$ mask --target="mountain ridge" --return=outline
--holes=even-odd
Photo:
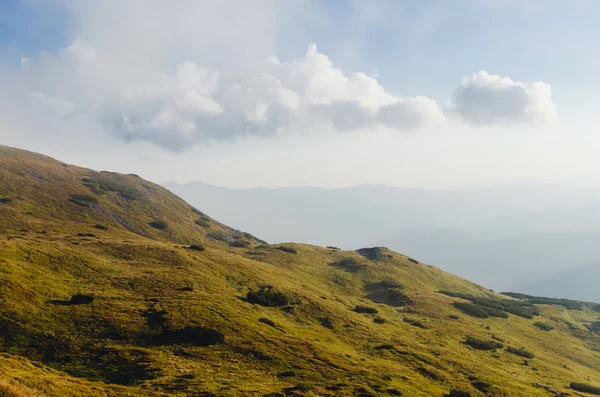
[[[218,222],[166,190],[135,176],[97,172],[69,165],[32,153],[0,146],[0,391],[13,396],[159,396],[442,396],[459,390],[472,396],[546,396],[571,391],[570,382],[600,384],[600,337],[593,327],[597,316],[595,304],[552,300],[537,303],[505,296],[415,259],[379,246],[355,251],[295,243],[270,244]],[[536,322],[553,329],[543,332]]]

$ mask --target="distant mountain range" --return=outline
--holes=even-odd
[[[167,181],[164,186],[225,223],[272,241],[296,241],[354,249],[365,246],[380,245],[417,257],[428,263],[434,263],[444,269],[496,289],[541,293],[584,299],[600,300],[600,292],[588,287],[586,277],[575,269],[591,267],[600,257],[600,195],[597,189],[534,184],[514,185],[466,191],[433,190],[367,185],[337,189],[325,189],[313,187],[273,189],[230,189],[197,182],[182,185]],[[571,282],[561,286],[563,272],[570,272]]]

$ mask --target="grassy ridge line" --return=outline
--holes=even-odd
[[[437,293],[442,290],[496,299],[510,299],[470,282],[383,248],[355,251],[344,251],[293,243],[260,246],[258,241],[244,247],[229,247],[227,239],[235,240],[236,232],[211,220],[208,227],[195,223],[202,216],[164,190],[150,190],[132,201],[110,190],[96,196],[101,207],[122,215],[125,223],[143,228],[143,234],[135,233],[115,221],[106,221],[102,212],[68,202],[69,196],[83,190],[81,178],[91,172],[18,151],[0,148],[0,165],[16,162],[20,166],[0,167],[0,198],[9,195],[15,199],[0,206],[11,218],[0,217],[0,325],[16,327],[17,342],[0,335],[1,348],[35,362],[44,362],[38,369],[51,367],[57,383],[64,377],[63,390],[47,390],[37,370],[25,365],[21,376],[10,371],[11,361],[0,362],[0,375],[51,395],[78,395],[76,382],[97,387],[94,392],[120,396],[137,390],[141,395],[155,391],[169,395],[263,396],[269,393],[352,396],[362,393],[392,395],[387,390],[397,390],[408,396],[441,396],[456,388],[478,395],[480,385],[489,385],[491,395],[548,396],[541,384],[563,392],[571,381],[599,384],[598,337],[585,327],[598,317],[588,306],[576,311],[554,305],[544,306],[534,320],[511,315],[507,318],[471,318],[452,307],[457,298]],[[160,335],[181,335],[177,331],[196,325],[223,333],[225,342],[209,346],[156,343]],[[482,340],[502,339],[505,345],[535,351],[535,358],[525,367],[522,358],[506,351],[481,351],[463,344],[467,335]],[[285,295],[289,305],[268,307],[247,302],[248,293],[267,286]],[[153,203],[160,206],[160,218],[169,225],[165,231],[147,226]],[[387,289],[410,298],[399,307],[387,301]],[[61,347],[60,351],[37,351],[35,347],[46,339]],[[75,293],[93,296],[92,303],[73,305],[70,300]],[[555,327],[550,331],[542,331],[532,324],[539,319]],[[118,176],[138,187],[147,182],[134,176]],[[355,313],[355,306],[375,307],[377,314]],[[203,244],[205,251],[188,249],[191,242]],[[206,236],[215,230],[224,233],[217,239]],[[354,267],[334,266],[340,263],[360,264]],[[98,224],[107,225],[108,231],[93,227]],[[116,387],[114,380],[130,385]],[[19,223],[36,226],[21,229]]]

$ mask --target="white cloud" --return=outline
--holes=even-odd
[[[34,92],[29,95],[29,98],[38,103],[48,108],[57,114],[61,116],[67,116],[72,115],[75,111],[76,107],[73,103],[62,98],[58,98],[46,95],[38,92]]]
[[[166,8],[159,0],[87,2],[62,0],[74,14],[78,23],[74,43],[55,53],[42,52],[39,56],[23,60],[11,83],[14,92],[22,92],[29,103],[41,104],[56,114],[68,118],[74,114],[93,121],[107,133],[122,140],[148,142],[175,151],[200,143],[249,136],[336,132],[340,133],[383,128],[393,131],[404,132],[432,126],[444,126],[450,118],[474,125],[556,122],[556,112],[549,85],[542,82],[524,83],[481,72],[465,77],[446,108],[426,96],[404,97],[384,86],[374,77],[362,72],[347,73],[311,43],[307,52],[291,61],[281,61],[275,55],[274,39],[282,29],[280,21],[301,20],[297,7],[272,0],[249,2],[224,1],[220,2],[183,1]]]
[[[448,113],[456,116],[468,123],[474,125],[509,124],[525,123],[530,124],[555,124],[558,120],[556,112],[556,107],[552,99],[551,86],[543,82],[526,83],[512,80],[507,77],[487,74],[484,70],[475,74],[463,77],[460,87],[455,91],[448,108]]]

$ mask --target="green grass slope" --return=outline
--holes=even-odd
[[[384,248],[349,251],[291,243],[271,245],[214,221],[161,187],[135,176],[91,171],[20,150],[0,146],[0,396],[436,396],[538,396],[587,395],[570,388],[571,382],[600,386],[600,324],[593,304],[497,294],[473,283]]]

